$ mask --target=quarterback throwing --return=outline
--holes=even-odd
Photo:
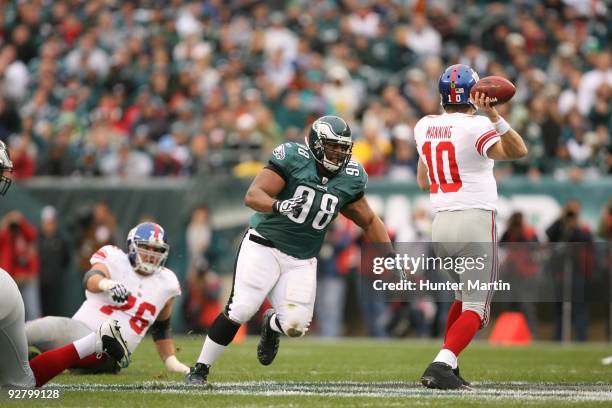
[[[484,268],[468,270],[461,274],[456,268],[444,268],[454,282],[464,284],[455,290],[455,301],[449,310],[443,347],[421,378],[422,384],[429,388],[456,389],[470,385],[460,376],[457,359],[462,350],[468,345],[479,329],[486,326],[489,321],[489,309],[497,278],[497,263],[495,218],[497,195],[496,181],[493,172],[494,160],[514,160],[527,155],[527,149],[521,137],[498,113],[489,97],[477,91],[470,100],[471,89],[479,79],[475,71],[467,65],[458,64],[448,67],[439,78],[439,90],[444,114],[425,116],[415,125],[415,138],[420,158],[417,173],[417,180],[420,187],[429,191],[431,202],[435,215],[432,227],[432,242],[437,257],[471,258],[481,257],[486,260]],[[478,109],[485,115],[474,115]],[[485,285],[469,286],[475,282]]]

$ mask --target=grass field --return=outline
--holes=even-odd
[[[567,346],[549,343],[540,343],[524,348],[510,348],[492,347],[484,343],[474,343],[461,357],[462,375],[473,383],[474,391],[444,392],[425,389],[417,382],[420,375],[437,351],[440,341],[390,340],[381,341],[362,339],[327,341],[314,338],[282,339],[279,355],[271,366],[263,367],[256,361],[256,339],[252,338],[241,344],[232,345],[213,368],[209,378],[212,388],[207,390],[183,385],[183,376],[167,373],[156,354],[151,339],[146,339],[133,356],[132,365],[118,375],[79,376],[66,373],[58,377],[48,386],[59,387],[62,392],[60,401],[14,402],[4,406],[56,406],[169,407],[200,406],[213,407],[238,406],[242,407],[277,406],[441,406],[450,404],[454,407],[527,405],[534,406],[612,406],[612,367],[600,365],[599,359],[612,353],[610,345],[592,343]],[[198,356],[203,341],[198,337],[177,337],[179,359],[191,365]]]

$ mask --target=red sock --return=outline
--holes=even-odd
[[[451,327],[459,317],[462,312],[462,301],[455,300],[451,306],[449,310],[445,327],[445,334],[444,341],[445,343],[448,334]]]
[[[106,360],[107,356],[105,354],[101,354],[99,359],[97,354],[95,353],[91,355],[80,360],[74,364],[69,367],[72,368],[91,369],[96,368],[102,364]]]
[[[475,311],[467,310],[462,313],[448,331],[446,337],[443,348],[452,351],[457,357],[461,352],[469,344],[480,328],[481,324],[481,320],[479,316]]]
[[[77,350],[71,342],[70,344],[42,353],[30,361],[30,366],[34,374],[36,381],[36,386],[39,387],[45,384],[50,380],[80,360]]]

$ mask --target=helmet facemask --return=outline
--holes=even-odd
[[[13,165],[10,159],[8,152],[4,143],[0,141],[0,195],[4,196],[8,190],[12,182],[12,178],[6,175],[6,173],[11,173],[13,169]]]
[[[351,158],[352,152],[353,142],[350,135],[350,129],[348,134],[340,135],[336,134],[329,123],[323,120],[325,117],[314,122],[307,143],[315,159],[325,170],[334,175],[338,173],[348,162]]]
[[[165,243],[153,243],[149,241],[134,241],[134,250],[135,264],[134,268],[136,271],[146,275],[150,275],[155,273],[164,266],[168,256],[169,249],[169,245]]]
[[[322,141],[324,155],[321,163],[326,170],[334,174],[338,172],[347,164],[351,157],[353,143],[351,142],[325,140],[327,141]]]
[[[8,190],[12,183],[12,181],[11,177],[6,176],[5,173],[11,173],[13,169],[9,168],[1,168],[0,171],[1,172],[0,177],[0,196],[4,196]]]

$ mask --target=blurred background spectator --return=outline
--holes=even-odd
[[[80,208],[69,222],[69,226],[74,244],[77,246],[78,252],[77,264],[80,273],[86,273],[90,268],[90,258],[97,250],[105,245],[116,245],[123,248],[127,235],[117,227],[115,215],[112,212],[107,204],[103,202],[99,202],[92,205],[86,205]]]
[[[187,331],[205,332],[212,324],[220,312],[223,306],[221,297],[222,289],[221,279],[215,272],[210,269],[207,260],[201,259],[191,267],[187,280],[188,290],[182,301],[184,317]]]
[[[506,229],[499,240],[500,248],[505,250],[500,263],[500,269],[501,279],[510,283],[514,289],[524,297],[525,302],[513,302],[504,309],[523,312],[533,336],[537,334],[537,319],[536,304],[533,300],[538,298],[537,294],[539,277],[541,271],[537,244],[538,239],[534,228],[525,222],[523,213],[515,212],[509,218]]]
[[[201,268],[204,263],[208,263],[207,254],[212,242],[213,234],[212,226],[210,224],[210,216],[208,206],[203,204],[196,207],[191,214],[191,218],[186,230],[186,237],[188,256],[188,270],[190,271],[198,267]]]
[[[563,299],[571,304],[571,324],[577,341],[586,341],[588,336],[589,304],[584,301],[584,295],[593,274],[594,262],[594,254],[592,245],[593,237],[589,227],[581,218],[581,206],[577,200],[570,200],[565,205],[561,215],[546,231],[549,242],[557,244],[551,247],[554,251],[549,261],[549,270],[560,299]],[[555,340],[562,340],[563,330],[563,303],[559,302],[555,304]]]
[[[39,285],[39,266],[40,262],[37,247],[37,231],[34,225],[28,222],[20,212],[15,210],[8,213],[0,220],[0,267],[7,271],[13,278],[19,287],[24,303],[26,321],[41,317]]]
[[[359,251],[355,243],[359,233],[358,229],[347,218],[340,216],[333,223],[328,231],[318,259],[317,300],[315,304],[315,318],[319,325],[319,335],[326,337],[339,337],[345,335],[343,326],[347,292],[350,274],[355,274],[359,267],[360,260]]]
[[[70,266],[72,248],[68,240],[59,230],[56,209],[50,206],[45,206],[41,212],[41,224],[40,233],[38,237],[38,253],[40,260],[40,289],[42,312],[42,316],[55,316],[62,315],[63,311],[59,300],[63,298],[66,283],[64,278],[68,275]]]

